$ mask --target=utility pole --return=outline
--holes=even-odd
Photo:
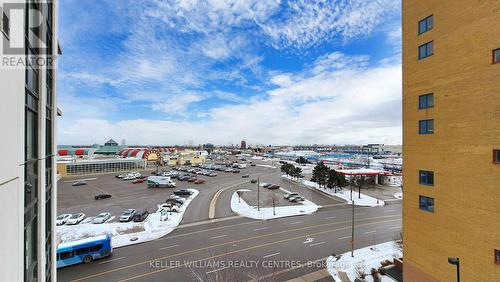
[[[260,210],[260,176],[258,176],[257,185],[258,183],[257,188],[258,192],[257,199],[257,207],[259,212]]]
[[[353,254],[354,250],[354,200],[352,200],[352,224],[351,241],[351,257],[354,257],[354,252]]]

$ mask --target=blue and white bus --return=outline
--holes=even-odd
[[[111,237],[108,235],[103,235],[101,236],[93,237],[75,241],[71,242],[63,243],[59,244],[57,251],[57,268],[63,267],[76,264],[83,263],[81,262],[87,263],[93,260],[103,258],[111,255],[112,251],[111,241]]]

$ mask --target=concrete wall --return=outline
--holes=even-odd
[[[500,181],[500,166],[492,163],[492,150],[500,148],[500,64],[492,64],[492,50],[500,47],[500,0],[466,0],[446,1],[424,0],[403,0],[403,126],[404,188],[403,212],[404,242],[404,261],[405,281],[456,281],[455,267],[447,263],[447,258],[451,256],[460,257],[462,281],[494,281],[500,277],[500,267],[494,263],[494,249],[500,249],[500,194],[498,189]],[[418,45],[434,40],[434,55],[425,59],[418,61]],[[418,185],[418,173],[419,169],[434,171],[434,186]],[[434,29],[418,36],[418,21],[430,15],[434,15]],[[431,213],[419,209],[419,194],[435,198],[435,211]],[[418,95],[434,93],[434,108],[418,110]],[[434,119],[434,134],[418,135],[418,120]]]

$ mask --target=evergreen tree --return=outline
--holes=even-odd
[[[337,180],[337,173],[334,169],[330,169],[328,172],[327,187],[330,188],[334,188],[336,186]]]

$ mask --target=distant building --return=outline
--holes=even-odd
[[[101,155],[117,155],[120,150],[124,148],[124,146],[119,146],[117,142],[112,139],[110,139],[102,146],[95,150],[94,154]]]
[[[242,140],[240,145],[240,149],[246,149],[247,147],[246,141],[244,140]]]

